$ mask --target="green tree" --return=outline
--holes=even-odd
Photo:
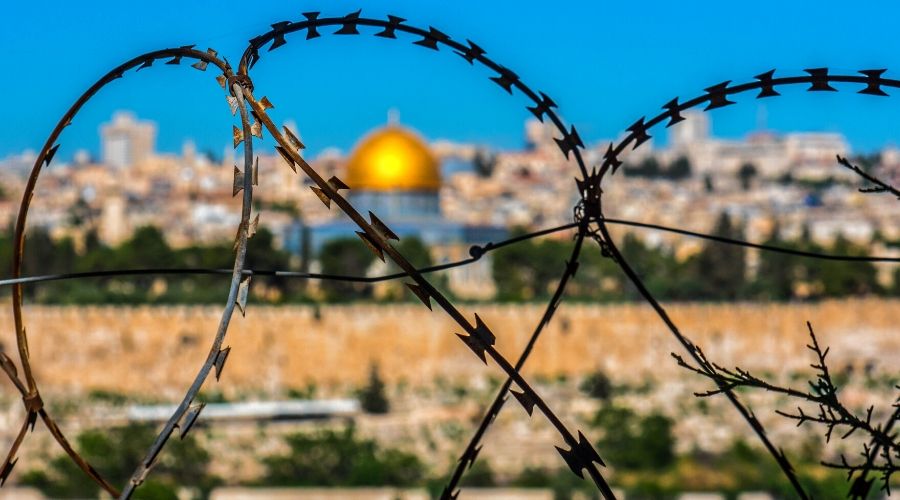
[[[673,464],[675,460],[674,446],[675,440],[672,431],[673,423],[671,419],[659,413],[653,413],[641,419],[638,438],[639,446],[645,450],[645,457],[643,458],[644,468],[655,470],[661,470]]]
[[[7,229],[0,234],[0,267],[4,276],[9,276],[12,271],[13,238],[13,230],[11,222]]]
[[[821,286],[822,293],[826,296],[832,297],[839,296],[862,295],[879,291],[879,286],[876,279],[877,271],[874,265],[869,262],[825,261],[812,268],[810,273]],[[838,235],[830,251],[835,254],[857,256],[868,256],[866,249],[853,244],[842,235]]]
[[[223,284],[228,279],[221,276],[197,275],[184,275],[168,277],[169,285],[163,300],[176,303],[190,302],[195,303],[215,303],[222,301],[223,291]],[[177,259],[179,267],[194,268],[227,269],[233,267],[234,252],[231,244],[222,242],[208,245],[194,245],[183,248],[177,250]],[[260,253],[255,249],[249,249],[247,257],[251,262],[245,263],[245,267],[252,267],[252,261]]]
[[[582,300],[621,300],[625,278],[613,260],[604,255],[594,242],[586,240],[579,259],[579,264],[576,274],[570,279],[565,292],[567,297]],[[562,267],[567,264],[571,253],[571,243],[566,240],[557,242],[558,248],[553,256],[553,260],[540,260],[536,262],[558,262],[557,266],[546,266],[546,271],[555,272],[556,276],[547,276],[546,286],[549,291],[555,290]],[[551,259],[549,255],[542,259]]]
[[[76,227],[91,223],[94,218],[92,209],[84,198],[79,197],[69,208],[69,218],[68,223],[71,225]]]
[[[472,163],[475,171],[480,177],[486,178],[491,176],[496,165],[497,161],[497,157],[482,149],[477,149]]]
[[[137,229],[129,238],[114,249],[102,249],[92,262],[99,269],[169,268],[178,267],[177,254],[167,243],[163,234],[160,229],[154,226],[144,226]],[[119,302],[142,302],[147,300],[151,285],[160,277],[148,275],[146,276],[130,276],[126,278],[112,278],[99,282],[106,284],[107,292],[105,300]]]
[[[84,237],[84,252],[87,253],[93,252],[104,246],[102,242],[99,237],[98,231],[94,228],[89,229]]]
[[[156,437],[155,425],[132,424],[124,427],[85,431],[77,436],[77,448],[84,458],[98,470],[106,480],[115,485],[121,485],[128,481],[135,467],[144,457],[147,449]],[[175,499],[178,486],[185,484],[196,485],[206,494],[221,481],[208,473],[210,454],[194,439],[189,437],[183,440],[172,439],[159,457],[151,479],[139,488],[137,497],[152,499]],[[22,475],[22,483],[39,489],[46,495],[56,498],[80,498],[97,496],[98,488],[67,456],[59,455],[49,461],[45,467],[31,470]]]
[[[745,249],[739,246],[723,244],[715,241],[709,241],[700,252],[691,259],[687,269],[689,276],[688,281],[683,285],[688,297],[706,300],[735,300],[742,296],[745,286],[746,264]],[[717,236],[735,239],[743,239],[743,233],[740,227],[733,225],[729,216],[723,212],[718,219],[712,233]]]
[[[289,268],[290,256],[286,251],[275,248],[275,237],[268,228],[260,228],[255,235],[248,240],[245,264],[246,268],[266,270],[285,270]],[[284,296],[293,290],[292,286],[296,287],[297,280],[292,281],[280,276],[265,277],[265,283],[277,289],[280,295]]]
[[[670,164],[666,172],[666,178],[673,180],[682,180],[690,178],[692,174],[692,167],[689,159],[684,156],[680,156]]]
[[[708,172],[706,175],[705,173],[703,178],[704,184],[704,191],[707,193],[714,193],[715,189],[712,177]]]
[[[270,455],[261,460],[267,470],[260,483],[270,486],[409,486],[421,484],[426,468],[415,455],[395,449],[383,449],[373,440],[357,438],[354,427],[351,425],[342,430],[323,430],[313,433],[300,433],[290,435],[284,438],[289,450],[285,453]]]
[[[620,249],[624,257],[639,276],[647,288],[656,296],[661,299],[682,298],[683,290],[682,282],[685,275],[684,265],[678,262],[672,251],[660,248],[651,248],[646,245],[632,233],[627,233],[623,239]],[[636,288],[629,281],[623,288],[624,297],[631,300],[640,300],[641,296]]]
[[[120,245],[116,254],[120,267],[171,267],[177,264],[176,255],[166,241],[164,236],[160,229],[154,226],[144,226],[137,229],[130,238]]]
[[[753,447],[743,440],[737,440],[722,454],[715,459],[716,469],[723,474],[734,478],[732,490],[726,493],[735,496],[742,491],[764,491],[777,498],[791,498],[797,496],[794,489],[775,463],[764,449]],[[818,467],[821,455],[817,455],[810,463],[804,463],[801,457],[793,457],[793,463],[798,466],[798,478],[812,498],[845,498],[850,485],[846,480],[846,474],[840,471]]]
[[[597,445],[611,465],[627,470],[661,470],[673,464],[675,459],[674,449],[675,441],[672,432],[672,420],[656,412],[640,418],[629,408],[614,406],[603,406],[595,416],[593,424],[601,429],[603,435]]]
[[[742,164],[737,173],[742,189],[746,191],[749,190],[753,181],[758,176],[758,171],[754,164],[749,163]]]
[[[519,301],[541,299],[549,296],[569,255],[572,243],[549,239],[537,241],[528,240],[504,248],[492,254],[492,274],[498,290],[497,298],[501,300]],[[522,234],[524,230],[520,228],[513,231],[513,235]],[[592,283],[592,289],[596,289],[596,283]]]
[[[481,458],[474,462],[466,472],[461,481],[461,486],[478,487],[492,487],[497,485],[494,471],[489,462],[486,458]]]
[[[531,257],[530,241],[524,241],[519,244],[506,247],[492,254],[492,276],[497,288],[497,300],[522,300],[528,298],[527,294],[531,293],[530,287],[532,279],[531,272],[526,260]],[[520,227],[512,231],[514,236],[525,233]]]
[[[403,237],[395,248],[414,266],[418,268],[427,267],[433,265],[433,263],[429,249],[421,239],[415,236]],[[400,271],[395,263],[391,262],[391,268]]]
[[[368,413],[379,414],[387,414],[390,410],[390,405],[385,392],[385,384],[380,375],[377,364],[372,364],[367,385],[359,391],[359,398],[362,409]]]
[[[577,498],[599,500],[599,493],[591,482],[582,480],[576,476],[567,468],[550,469],[535,467],[525,467],[511,482],[512,486],[524,488],[548,488],[552,490],[554,500],[570,500]]]
[[[657,178],[661,176],[662,170],[658,161],[653,156],[648,156],[636,165],[627,164],[623,166],[623,171],[626,176],[640,177],[653,178]]]
[[[31,275],[54,274],[72,272],[77,258],[73,241],[69,238],[64,238],[58,242],[54,241],[47,229],[43,227],[30,228],[26,233],[24,252],[22,256],[22,275]],[[68,285],[61,283],[53,283],[35,287],[25,286],[24,291],[25,297],[31,300],[45,301],[59,295],[60,291],[66,289]],[[13,238],[9,238],[9,261],[10,269],[12,262],[12,246]]]
[[[319,259],[322,266],[322,273],[329,274],[364,276],[375,257],[371,251],[358,239],[342,238],[329,241],[323,245],[319,253]],[[322,288],[329,300],[350,300],[371,297],[371,286],[367,284],[326,280],[321,283]]]
[[[26,233],[25,242],[25,250],[22,257],[22,261],[23,271],[28,274],[35,274],[52,273],[61,269],[57,264],[57,256],[55,252],[55,245],[48,231],[45,227],[36,227],[31,229]]]
[[[613,389],[612,382],[603,370],[597,370],[584,378],[578,388],[585,394],[592,398],[607,401],[611,398]]]
[[[402,254],[415,268],[420,269],[435,265],[429,248],[421,239],[415,236],[408,236],[402,238],[395,246],[396,250]],[[417,300],[401,281],[395,281],[388,285],[391,289],[387,295],[387,300]],[[447,276],[445,272],[429,275],[429,280],[439,289],[446,294],[450,294],[447,290]],[[388,274],[401,272],[400,268],[392,260],[388,260]]]
[[[794,283],[798,273],[797,268],[798,258],[779,252],[760,251],[757,272],[753,285],[755,298],[771,300],[787,300],[793,297]],[[780,227],[776,224],[763,244],[785,248],[799,247],[784,240],[780,238]]]

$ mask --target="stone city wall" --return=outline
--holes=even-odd
[[[501,373],[495,365],[483,366],[453,333],[460,331],[442,311],[430,312],[419,304],[322,306],[318,315],[312,306],[277,307],[250,305],[245,318],[236,313],[225,343],[233,348],[218,388],[227,395],[270,394],[312,382],[321,387],[339,387],[362,383],[375,361],[387,380],[430,385],[437,377],[467,381]],[[219,307],[178,306],[170,307],[71,307],[27,306],[25,319],[35,373],[44,392],[84,393],[96,389],[174,399],[184,392],[208,352],[221,312]],[[805,349],[808,340],[805,322],[811,320],[822,342],[832,347],[832,362],[875,363],[884,369],[900,356],[900,300],[869,299],[802,304],[674,304],[667,308],[679,327],[720,363],[779,372],[807,369],[811,359]],[[662,377],[680,372],[668,353],[683,351],[646,304],[610,305],[563,304],[524,370],[528,376],[580,375],[601,367],[618,380],[637,380],[651,373]],[[463,312],[473,320],[475,310],[497,335],[497,348],[514,362],[543,311],[542,305],[462,305]],[[15,358],[11,309],[0,308],[0,343]]]

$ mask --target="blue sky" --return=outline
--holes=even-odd
[[[0,21],[0,42],[5,47],[6,71],[0,83],[7,113],[0,124],[0,158],[27,149],[38,149],[59,117],[86,87],[113,66],[144,51],[193,43],[213,47],[236,63],[249,38],[265,31],[272,22],[300,19],[302,11],[319,10],[325,15],[341,15],[361,7],[367,16],[399,15],[420,26],[432,25],[459,40],[470,38],[532,86],[549,94],[559,105],[562,116],[578,128],[586,142],[613,137],[642,115],[651,115],[674,96],[697,96],[705,87],[730,79],[741,82],[774,67],[784,75],[823,65],[845,73],[868,68],[888,68],[890,76],[900,76],[900,38],[895,36],[900,3],[868,3],[865,9],[842,2],[645,2],[423,1],[367,2],[339,0],[298,2],[168,1],[9,2]],[[264,57],[253,72],[258,95],[268,95],[275,104],[275,121],[294,120],[312,154],[332,145],[347,150],[366,131],[385,122],[387,109],[398,108],[401,122],[418,129],[429,139],[445,138],[507,148],[520,147],[526,113],[522,96],[509,96],[486,78],[490,75],[446,51],[436,53],[404,41],[387,41],[372,37],[324,37],[308,42],[296,34],[285,47]],[[131,75],[104,90],[63,135],[63,158],[80,148],[98,151],[98,127],[117,109],[129,109],[159,123],[159,150],[177,151],[185,139],[194,138],[200,149],[220,153],[230,141],[231,121],[222,92],[211,76],[188,68],[159,66]],[[780,131],[807,130],[845,132],[856,150],[869,150],[900,141],[900,97],[885,99],[842,92],[832,95],[794,91],[784,97],[764,101],[768,128]],[[716,136],[738,137],[756,128],[761,102],[744,98],[739,105],[717,110],[711,115]]]

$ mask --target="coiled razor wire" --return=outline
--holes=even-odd
[[[180,438],[186,437],[206,404],[194,401],[213,369],[218,381],[230,352],[224,341],[235,307],[244,315],[252,275],[294,276],[299,278],[370,282],[409,277],[406,287],[430,310],[434,301],[464,331],[456,335],[485,364],[490,356],[507,377],[459,459],[441,498],[457,498],[461,477],[477,458],[484,435],[511,393],[530,417],[537,408],[557,431],[565,445],[556,447],[567,466],[583,480],[585,471],[606,499],[616,498],[600,469],[606,465],[583,432],[572,433],[519,372],[562,300],[567,283],[576,274],[586,238],[597,243],[604,256],[613,259],[656,312],[673,335],[704,371],[710,369],[698,349],[679,329],[629,265],[609,235],[607,223],[671,231],[694,237],[814,258],[865,261],[898,261],[889,257],[854,257],[798,251],[645,223],[606,218],[602,210],[602,180],[621,166],[620,156],[630,144],[635,149],[650,138],[649,130],[667,121],[667,127],[683,120],[682,112],[705,104],[704,112],[736,103],[727,97],[759,89],[758,98],[777,96],[779,86],[807,84],[810,91],[836,91],[832,83],[862,84],[861,94],[887,96],[883,88],[900,88],[900,80],[883,78],[884,70],[862,70],[859,75],[831,75],[827,68],[808,69],[805,76],[775,77],[774,70],[756,76],[753,82],[731,86],[730,80],[705,89],[705,94],[681,103],[675,98],[662,107],[665,111],[646,121],[642,118],[626,129],[629,133],[617,144],[610,144],[599,168],[588,170],[581,151],[585,147],[574,126],[566,127],[549,95],[530,89],[514,72],[488,58],[485,50],[468,39],[463,44],[433,27],[422,29],[405,24],[405,19],[390,15],[386,19],[364,18],[360,10],[343,16],[322,18],[318,12],[303,13],[303,20],[276,22],[268,32],[250,40],[236,71],[212,49],[200,51],[188,46],[145,53],[113,69],[82,94],[60,120],[35,161],[24,192],[15,227],[12,279],[0,281],[0,285],[11,285],[17,348],[24,379],[19,376],[15,363],[0,351],[0,364],[23,398],[27,415],[0,469],[0,485],[8,478],[17,461],[16,452],[39,416],[55,439],[77,466],[105,491],[120,498],[129,498],[147,477],[176,428]],[[365,219],[340,192],[350,188],[337,177],[326,180],[301,157],[302,143],[289,129],[278,130],[266,111],[274,107],[267,97],[257,99],[249,72],[261,58],[261,48],[276,49],[287,43],[287,35],[305,31],[307,41],[325,34],[360,35],[360,28],[378,28],[374,36],[398,40],[398,33],[415,37],[414,44],[437,51],[445,47],[471,64],[491,70],[490,80],[512,95],[514,88],[529,100],[528,110],[541,121],[549,120],[561,136],[554,139],[565,159],[574,159],[582,178],[575,180],[579,196],[572,223],[473,248],[468,259],[417,270],[390,242],[400,238],[371,211]],[[106,85],[124,76],[126,71],[143,69],[164,58],[169,65],[179,65],[183,59],[196,61],[190,66],[203,72],[211,64],[221,72],[215,78],[226,93],[232,114],[239,114],[240,126],[232,125],[233,147],[243,146],[243,170],[234,167],[234,194],[243,191],[241,219],[235,242],[233,269],[157,269],[117,270],[34,277],[21,277],[27,214],[41,169],[51,163],[62,131],[88,101]],[[46,409],[31,369],[22,304],[22,285],[33,282],[115,275],[167,273],[231,274],[226,304],[208,355],[179,404],[121,491],[107,481],[73,449]],[[263,127],[275,138],[278,153],[296,173],[298,168],[316,184],[310,187],[328,209],[333,203],[359,227],[358,236],[381,261],[390,258],[402,272],[376,277],[361,277],[244,269],[248,240],[257,230],[259,215],[251,219],[253,186],[258,183],[251,138],[261,138]],[[427,273],[470,264],[492,250],[542,235],[573,228],[577,230],[569,259],[564,264],[556,289],[515,365],[495,349],[496,334],[477,314],[470,321],[423,276]],[[728,387],[719,387],[761,440],[801,498],[808,498],[785,454],[773,444],[751,410]],[[338,27],[328,34],[320,28]]]
[[[25,244],[25,226],[36,183],[43,167],[50,164],[59,146],[58,138],[85,104],[107,85],[124,76],[126,71],[134,69],[138,71],[152,66],[154,62],[166,59],[165,64],[178,65],[184,59],[195,60],[193,68],[203,71],[211,64],[222,72],[217,78],[221,86],[230,86],[233,98],[239,99],[241,88],[230,65],[213,50],[199,51],[189,46],[144,53],[114,68],[82,94],[62,117],[48,138],[36,159],[24,191],[15,227],[12,273],[14,278],[20,277]],[[15,365],[4,352],[0,357],[2,367],[22,395],[26,412],[23,424],[0,469],[0,482],[5,482],[17,461],[16,455],[29,427],[33,430],[38,415],[42,419],[54,438],[77,466],[104,490],[116,497],[125,495],[109,483],[73,449],[45,407],[32,371],[22,308],[22,283],[14,283],[12,289],[12,303],[18,352],[25,382],[19,377]],[[203,406],[194,407],[189,414],[190,405],[215,360],[224,357],[220,348],[240,288],[246,289],[248,285],[241,282],[247,235],[245,230],[239,237],[228,304],[224,310],[217,335],[207,360],[173,417],[179,419],[186,417],[182,433],[187,433]],[[249,215],[251,203],[251,186],[245,182],[241,227],[249,227]],[[245,144],[245,169],[252,166],[252,151],[249,139]],[[243,129],[249,132],[249,124],[243,111],[241,115]],[[156,453],[149,457],[149,465],[156,459]],[[131,484],[144,480],[142,476],[132,480]],[[167,425],[166,438],[171,432],[171,426]]]
[[[669,226],[614,218],[605,218],[606,223],[669,232],[693,238],[702,239],[728,245],[738,246],[811,259],[850,262],[900,262],[900,257],[847,255],[815,252],[773,245],[756,243],[738,239],[686,230]],[[122,276],[163,275],[231,275],[233,269],[209,268],[137,268],[88,271],[45,275],[24,276],[17,278],[0,279],[0,286],[9,286],[16,283],[36,283]],[[579,223],[568,223],[563,225],[524,234],[495,243],[491,242],[484,245],[473,245],[470,249],[470,257],[417,269],[420,273],[427,274],[465,266],[474,263],[487,253],[527,240],[577,227]],[[367,284],[394,280],[409,276],[404,272],[397,272],[378,276],[334,274],[272,269],[245,269],[241,272],[248,276],[255,276],[313,280],[350,282]]]

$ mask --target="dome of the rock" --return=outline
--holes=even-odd
[[[421,137],[411,130],[392,124],[368,134],[355,147],[348,161],[345,181],[352,190],[379,191],[438,191],[441,182],[439,162]]]

